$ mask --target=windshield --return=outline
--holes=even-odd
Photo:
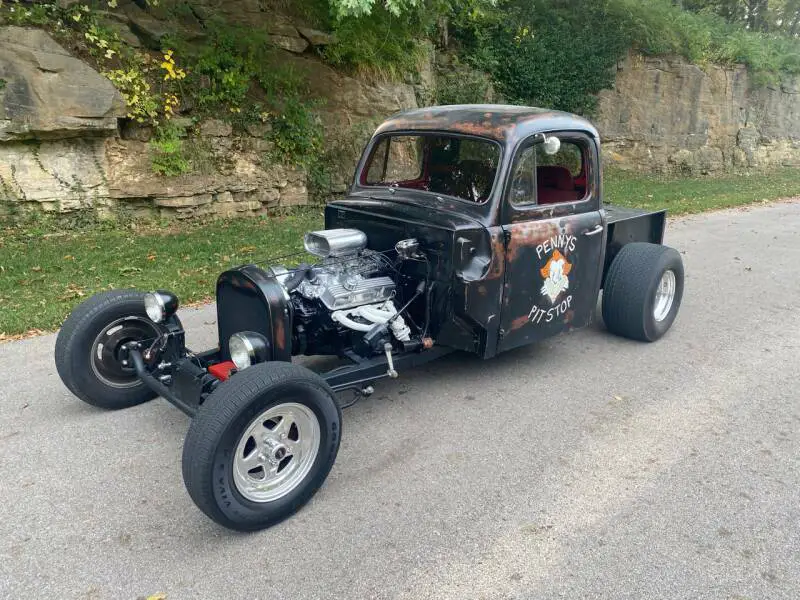
[[[488,200],[493,188],[500,159],[500,146],[494,142],[480,139],[438,134],[398,134],[384,136],[373,148],[360,177],[361,185],[421,190],[443,195],[453,196],[469,202],[482,203]]]

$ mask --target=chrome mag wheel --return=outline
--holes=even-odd
[[[321,435],[319,421],[313,410],[304,405],[296,403],[283,403],[269,408],[253,420],[246,428],[237,445],[233,465],[233,479],[238,492],[249,501],[260,503],[272,502],[284,496],[296,488],[309,473],[319,452]]]
[[[670,312],[675,297],[676,289],[676,278],[675,273],[671,270],[666,270],[662,276],[656,291],[653,313],[654,319],[658,322],[663,321]]]

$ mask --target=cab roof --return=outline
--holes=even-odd
[[[501,143],[509,143],[536,133],[557,130],[575,130],[584,131],[596,138],[599,137],[596,129],[589,121],[573,114],[541,108],[509,105],[481,104],[437,106],[406,111],[392,116],[377,128],[375,135],[397,131],[448,131],[493,139]]]

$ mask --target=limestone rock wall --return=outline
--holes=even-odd
[[[800,166],[800,78],[762,87],[754,86],[745,67],[724,68],[716,66],[699,67],[678,58],[643,57],[632,55],[619,64],[614,89],[601,92],[596,121],[603,139],[606,162],[630,169],[705,173],[740,167],[761,168],[780,166]]]
[[[108,80],[68,52],[42,30],[4,26],[0,34],[0,216],[30,209],[60,213],[90,209],[102,215],[119,213],[184,218],[205,215],[235,216],[264,213],[276,207],[308,204],[307,176],[304,170],[266,162],[269,143],[260,125],[236,132],[224,122],[211,119],[192,126],[193,135],[208,150],[205,169],[179,177],[158,176],[152,171],[148,130],[126,122],[124,101]],[[618,65],[615,89],[601,92],[596,122],[603,138],[606,161],[628,169],[704,173],[742,167],[800,166],[800,78],[768,86],[754,86],[745,68],[698,67],[676,58],[648,58],[632,55]],[[406,83],[375,84],[342,74],[321,62],[314,49],[331,42],[331,37],[268,11],[257,0],[204,0],[194,3],[179,25],[201,36],[206,14],[227,10],[231,20],[263,23],[283,60],[307,75],[313,96],[321,99],[319,110],[330,152],[339,162],[332,185],[336,192],[345,191],[362,144],[379,121],[398,111],[412,108],[429,96],[435,79],[420,73]],[[112,19],[132,45],[157,47],[167,29],[157,11],[146,13],[129,0],[119,0],[119,11]]]
[[[188,217],[207,215],[232,216],[264,213],[274,208],[308,204],[307,175],[302,168],[269,163],[266,158],[269,147],[263,126],[248,126],[247,130],[234,132],[229,124],[211,118],[192,127],[196,143],[206,149],[206,168],[183,176],[167,177],[153,173],[148,139],[153,132],[125,120],[125,103],[112,84],[83,61],[73,57],[42,30],[3,26],[0,30],[0,141],[0,215],[32,210],[60,213],[89,209],[101,215],[128,213],[135,216]],[[307,75],[314,96],[324,99],[319,108],[327,139],[335,140],[362,123],[366,131],[390,114],[417,106],[414,86],[400,83],[372,84],[344,75],[323,64],[313,53],[313,47],[330,43],[326,33],[292,25],[285,18],[265,13],[258,3],[245,0],[214,4],[230,10],[231,18],[268,19],[269,36],[285,60]],[[116,23],[125,24],[132,42],[156,45],[168,28],[155,15],[143,13],[135,4],[121,1]],[[359,149],[349,148],[341,154],[340,176],[333,182],[338,191],[346,189]],[[180,25],[191,30],[199,28],[205,4],[198,2],[193,21]]]

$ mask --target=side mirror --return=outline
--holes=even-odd
[[[559,151],[561,144],[560,139],[555,136],[549,136],[545,135],[543,142],[543,149],[546,155],[555,155]]]

